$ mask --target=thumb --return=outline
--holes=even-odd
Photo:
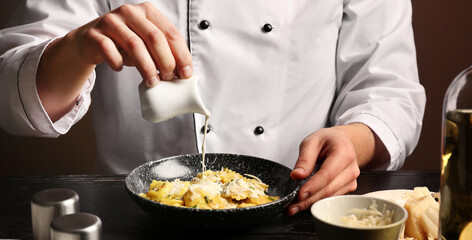
[[[320,141],[316,135],[317,134],[312,134],[303,140],[300,145],[298,158],[293,170],[290,174],[291,178],[295,180],[300,180],[308,178],[312,173],[314,168],[321,149],[321,145]]]

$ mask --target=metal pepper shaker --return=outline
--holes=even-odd
[[[100,240],[102,237],[102,223],[99,217],[92,214],[84,213],[73,213],[75,214],[63,215],[58,217],[54,219],[50,226],[51,240]]]
[[[75,191],[68,189],[63,189],[59,188],[57,189],[50,189],[41,191],[33,195],[31,203],[32,224],[33,232],[33,239],[38,240],[50,240],[50,224],[57,216],[79,212],[79,196]]]

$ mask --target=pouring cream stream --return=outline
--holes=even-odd
[[[178,115],[188,113],[198,113],[205,116],[205,120],[204,133],[201,151],[202,151],[202,172],[206,171],[205,160],[205,145],[209,119],[210,119],[210,112],[206,109],[200,96],[198,90],[197,82],[198,78],[196,75],[188,79],[176,79],[168,81],[160,81],[154,88],[148,88],[144,82],[139,85],[139,93],[141,105],[141,110],[143,118],[152,122],[160,122],[168,120]]]

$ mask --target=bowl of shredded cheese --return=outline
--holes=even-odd
[[[258,224],[270,222],[287,207],[296,195],[301,183],[290,178],[291,169],[276,162],[251,156],[220,153],[207,153],[205,158],[205,162],[203,166],[201,154],[183,155],[166,158],[146,163],[138,167],[128,174],[125,180],[126,188],[128,192],[143,210],[155,216],[159,222],[197,228],[222,228],[235,228],[243,226],[253,226]]]
[[[312,205],[311,212],[315,220],[315,224],[316,230],[320,239],[352,239],[375,240],[379,239],[386,240],[398,240],[407,219],[409,213],[403,207],[391,201],[379,198],[356,195],[333,196],[321,200]]]

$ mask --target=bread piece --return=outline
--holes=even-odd
[[[436,203],[432,203],[423,213],[421,217],[421,223],[428,239],[431,238],[436,239],[438,238],[439,220],[439,205],[436,201]]]
[[[429,229],[434,227],[433,219],[430,222],[430,214],[432,219],[436,218],[432,214],[436,208],[439,209],[439,205],[438,204],[431,195],[430,191],[425,187],[416,187],[411,197],[405,202],[404,207],[408,212],[409,216],[405,224],[405,237],[412,237],[418,240],[427,240],[429,235],[435,233],[437,238],[437,233],[438,229]],[[432,206],[431,210],[426,211],[430,206]],[[423,221],[423,214],[426,217]],[[438,219],[438,213],[436,213],[436,215]],[[431,231],[433,233],[428,233]]]

